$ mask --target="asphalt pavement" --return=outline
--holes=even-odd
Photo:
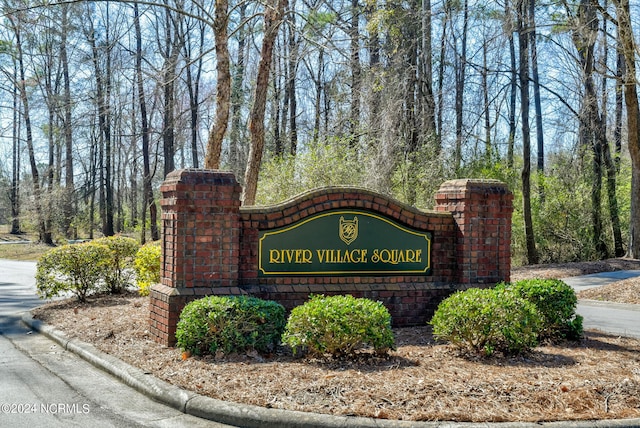
[[[367,427],[386,428],[484,427],[515,428],[554,427],[560,428],[585,427],[640,427],[640,419],[533,423],[470,423],[394,421],[366,418],[312,414],[223,402],[177,388],[98,350],[92,346],[67,337],[50,327],[30,318],[29,310],[43,303],[35,295],[35,263],[0,260],[0,427],[131,427],[229,427],[310,428],[314,427],[341,428]],[[597,329],[604,332],[640,338],[640,307],[580,300],[577,312],[584,316],[585,329]],[[566,282],[577,290],[640,275],[640,271],[624,271],[566,278]]]
[[[35,263],[0,260],[0,428],[115,427],[119,428],[138,427],[213,427],[218,428],[227,426],[190,415],[152,399],[148,395],[135,390],[101,368],[89,362],[46,335],[36,333],[22,322],[23,313],[44,303],[36,296],[35,279]]]
[[[576,312],[584,317],[583,324],[584,329],[592,329],[628,337],[640,338],[640,305],[634,305],[586,300],[579,300]],[[598,287],[633,277],[640,276],[640,270],[630,270],[626,271],[606,272],[562,279],[577,292],[591,288]]]

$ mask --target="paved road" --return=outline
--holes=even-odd
[[[576,312],[584,317],[583,325],[585,329],[595,329],[610,333],[631,337],[640,338],[640,305],[632,305],[603,302],[580,300]],[[583,290],[604,285],[633,277],[640,276],[640,271],[636,270],[630,270],[628,271],[606,272],[582,276],[562,279],[568,284],[572,286],[577,292]]]
[[[43,303],[35,295],[35,263],[0,260],[0,428],[9,427],[47,428],[80,427],[225,427],[219,424],[191,416],[153,401],[59,346],[42,335],[33,333],[21,323],[18,313],[35,307]]]

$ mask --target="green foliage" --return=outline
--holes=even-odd
[[[160,282],[161,262],[161,249],[159,240],[151,243],[146,244],[139,248],[135,256],[134,267],[136,274],[136,279],[140,295],[145,296],[149,295],[149,289],[152,284]]]
[[[391,318],[389,312],[381,303],[362,298],[356,298],[350,295],[340,295],[328,297],[316,295],[303,305],[293,309],[289,317],[283,337],[283,343],[288,345],[296,352],[302,348],[311,354],[319,356],[329,354],[336,357],[353,355],[357,350],[366,346],[370,346],[379,354],[385,354],[391,349],[395,349],[393,333],[391,329]]]
[[[94,243],[106,245],[111,251],[112,256],[110,269],[105,274],[104,281],[107,289],[110,293],[114,294],[122,292],[133,281],[133,266],[134,258],[140,246],[135,239],[122,236],[113,236],[96,239]]]
[[[536,242],[541,259],[540,263],[550,263],[564,261],[592,260],[597,257],[593,244],[593,235],[591,217],[591,184],[585,179],[576,179],[574,175],[567,175],[559,172],[556,176],[551,175],[537,178],[538,189],[543,185],[545,198],[536,197],[532,202],[532,206],[534,226],[537,234]],[[568,165],[564,165],[567,169],[572,168]],[[566,191],[572,189],[571,193]]]
[[[219,350],[225,353],[240,352],[253,349],[259,352],[269,352],[278,344],[285,325],[285,311],[283,306],[273,301],[267,301],[252,297],[238,296],[210,296],[188,303],[181,313],[176,332],[177,346],[196,355],[209,354],[214,354]]]
[[[599,258],[595,250],[591,216],[592,208],[591,196],[592,190],[591,160],[578,157],[575,153],[563,152],[549,154],[544,174],[533,173],[531,178],[532,218],[536,245],[540,258],[540,263],[558,263],[591,260]],[[514,167],[509,168],[504,161],[491,156],[468,161],[459,175],[465,177],[500,179],[507,184],[514,194],[512,225],[512,262],[515,266],[527,264],[523,213],[522,186],[520,174],[522,166],[522,158],[516,158]],[[623,242],[627,242],[629,225],[631,169],[627,158],[622,157],[617,182],[617,199],[623,237]],[[602,204],[603,238],[612,252],[614,248],[607,196],[603,185]]]
[[[433,155],[438,152],[435,148],[436,143],[433,138],[419,147],[414,153],[406,154],[396,161],[396,165],[390,181],[393,196],[399,200],[416,206],[429,208],[434,206],[434,197],[440,186],[447,179],[446,162],[442,155]],[[386,158],[385,162],[393,161]]]
[[[307,16],[306,26],[313,28],[322,28],[330,24],[334,24],[337,20],[337,14],[334,12],[324,12],[315,10],[311,10]]]
[[[434,335],[438,338],[449,342],[461,349],[489,356],[498,351],[508,354],[517,354],[525,352],[536,346],[538,334],[542,322],[540,315],[533,304],[519,296],[515,293],[505,289],[473,289],[457,292],[440,303],[430,323],[433,327]]]
[[[521,297],[534,304],[541,316],[542,324],[539,335],[539,339],[563,339],[578,340],[582,335],[582,317],[575,313],[577,298],[573,289],[561,280],[555,279],[532,279],[519,281],[513,284],[499,284],[497,289],[511,290]]]
[[[88,295],[99,290],[103,279],[111,268],[112,258],[112,252],[107,245],[93,242],[80,244],[66,245],[52,249],[43,255],[37,263],[36,280],[37,292],[40,297],[46,299],[58,296],[64,293],[71,292],[81,301],[85,301]]]
[[[297,194],[319,187],[334,185],[360,185],[363,181],[364,169],[356,148],[352,148],[346,143],[337,141],[330,144],[317,144],[294,156],[273,157],[262,165],[257,198],[257,204],[268,204],[279,203]]]

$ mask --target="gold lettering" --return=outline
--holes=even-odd
[[[396,265],[400,263],[422,263],[422,250],[420,249],[415,250],[411,249],[402,250],[398,249],[374,249],[370,260],[374,263],[383,263]]]
[[[367,261],[367,250],[365,249],[356,249],[358,250],[353,250],[352,253],[357,251],[357,257],[353,258],[353,262],[356,263],[366,263]]]
[[[313,254],[311,250],[307,249],[269,249],[269,263],[274,264],[283,264],[287,263],[292,264],[305,264],[312,263]]]
[[[396,251],[398,250],[393,250],[383,249],[381,252],[381,261],[384,263],[397,264],[397,262],[393,256],[391,251]]]
[[[317,249],[316,254],[319,262],[328,264],[343,263],[347,263],[351,264],[358,263],[367,263],[367,249],[340,250],[330,249]],[[309,253],[309,260],[311,257]]]
[[[305,249],[300,249],[296,250],[296,257],[295,259],[297,264],[310,263],[312,263],[312,254],[311,250]]]
[[[282,260],[281,262],[279,251],[275,249],[271,249],[270,251],[269,249],[269,263],[273,264],[282,263]]]

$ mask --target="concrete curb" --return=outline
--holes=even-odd
[[[39,332],[60,345],[64,349],[77,355],[98,368],[110,374],[127,385],[157,401],[187,414],[216,422],[239,427],[256,428],[435,428],[455,427],[474,428],[538,428],[543,427],[556,428],[598,428],[602,427],[623,428],[640,428],[640,419],[589,421],[572,421],[529,423],[514,422],[498,423],[418,422],[344,416],[337,416],[269,408],[222,401],[184,390],[154,377],[147,373],[99,350],[93,346],[75,339],[70,339],[62,332],[33,318],[31,312],[24,312],[21,320],[33,330]]]

